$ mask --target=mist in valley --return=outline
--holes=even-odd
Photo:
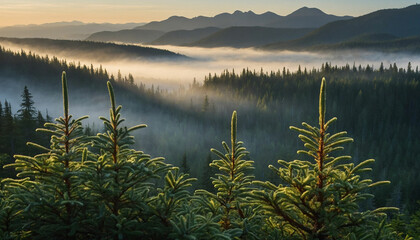
[[[156,156],[166,157],[168,162],[179,165],[183,155],[187,154],[188,163],[199,172],[206,166],[205,160],[212,147],[221,149],[220,141],[229,141],[229,131],[230,117],[233,110],[238,110],[239,137],[251,153],[251,157],[256,156],[257,176],[263,176],[268,172],[267,165],[273,164],[279,159],[288,159],[292,157],[285,149],[297,150],[300,145],[298,138],[292,142],[283,142],[280,136],[291,138],[295,135],[287,128],[291,125],[296,125],[311,118],[316,119],[316,114],[310,116],[300,110],[299,106],[286,102],[280,104],[286,109],[276,109],[276,116],[283,114],[293,116],[288,121],[278,122],[276,129],[268,129],[257,122],[252,122],[244,127],[240,121],[254,118],[253,114],[258,114],[256,103],[237,96],[191,87],[194,80],[200,85],[208,74],[218,75],[226,69],[239,73],[245,68],[258,72],[262,69],[266,72],[282,70],[284,66],[292,72],[297,71],[299,64],[304,69],[320,68],[323,63],[329,62],[333,65],[369,65],[377,69],[382,61],[385,66],[395,63],[404,69],[410,61],[414,68],[420,64],[420,57],[403,54],[390,54],[367,52],[338,52],[330,53],[293,52],[287,51],[269,52],[252,49],[214,48],[200,48],[165,46],[162,48],[191,57],[191,60],[153,60],[129,58],[120,58],[116,60],[109,60],[110,56],[105,57],[100,62],[101,56],[90,58],[89,54],[83,55],[62,51],[58,52],[35,49],[28,46],[23,47],[0,42],[6,49],[31,51],[41,55],[55,56],[66,61],[97,68],[101,66],[116,77],[119,70],[123,76],[132,73],[136,84],[145,84],[147,88],[159,89],[163,92],[154,95],[160,108],[154,108],[121,95],[116,94],[117,104],[123,104],[122,114],[128,126],[144,123],[149,126],[135,133],[136,141],[136,148]],[[62,115],[61,88],[45,92],[44,88],[38,86],[37,82],[30,79],[21,79],[17,74],[16,78],[0,78],[4,85],[0,90],[0,99],[12,102],[13,112],[19,108],[20,95],[26,84],[34,97],[35,107],[44,114],[47,108],[50,116],[57,117]],[[105,82],[95,87],[102,90],[100,94],[92,94],[72,86],[72,75],[68,75],[71,113],[76,117],[87,115],[91,117],[83,123],[100,132],[104,127],[98,116],[108,116],[109,100]],[[201,113],[207,95],[210,112],[198,117],[194,113]],[[257,157],[261,155],[270,156],[263,159]],[[60,80],[59,74],[55,79]],[[317,102],[315,97],[313,103]]]
[[[414,67],[420,65],[420,56],[401,53],[384,53],[368,51],[345,51],[313,52],[273,51],[265,51],[252,48],[209,48],[168,46],[159,46],[159,48],[164,49],[190,57],[190,60],[163,59],[135,58],[122,56],[114,57],[103,51],[103,56],[86,52],[82,54],[76,51],[62,51],[33,48],[29,45],[18,45],[5,41],[0,41],[0,45],[6,48],[15,51],[25,50],[34,52],[40,55],[54,56],[67,61],[89,66],[93,64],[96,68],[101,66],[116,77],[119,71],[124,75],[132,74],[137,84],[142,83],[162,89],[177,90],[181,87],[186,87],[195,80],[201,83],[208,74],[220,74],[224,69],[233,70],[238,73],[245,68],[258,71],[262,69],[267,72],[282,70],[283,66],[293,72],[297,70],[299,66],[306,69],[320,68],[322,64],[327,62],[339,66],[349,65],[364,66],[368,64],[375,69],[379,68],[381,62],[386,66],[395,63],[400,67],[406,68],[409,61]]]

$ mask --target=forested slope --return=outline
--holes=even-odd
[[[78,55],[97,60],[103,60],[110,61],[118,59],[124,59],[129,57],[149,60],[166,58],[164,59],[184,60],[188,59],[188,57],[166,50],[156,48],[131,45],[126,45],[110,43],[86,41],[61,40],[57,40],[41,38],[0,38],[0,45],[14,45],[20,48],[25,48],[34,49],[41,52],[52,51],[70,54],[69,53]]]

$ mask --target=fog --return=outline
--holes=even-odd
[[[55,56],[68,61],[88,65],[93,64],[96,68],[100,65],[110,73],[116,75],[119,69],[123,75],[133,74],[137,83],[142,82],[149,86],[152,84],[161,88],[172,89],[177,89],[182,85],[189,85],[195,78],[198,82],[202,82],[209,73],[214,74],[220,74],[224,69],[234,70],[239,73],[243,68],[247,68],[258,71],[262,68],[266,71],[276,71],[285,67],[295,72],[299,65],[304,69],[320,68],[322,63],[329,62],[334,65],[341,66],[347,64],[353,65],[353,64],[365,66],[368,64],[377,69],[382,61],[386,67],[390,64],[397,63],[398,67],[406,67],[409,61],[414,68],[420,64],[420,56],[400,53],[383,53],[364,51],[344,51],[323,53],[303,52],[281,51],[265,51],[249,48],[245,49],[225,48],[208,48],[165,46],[159,46],[159,48],[165,49],[191,57],[193,60],[185,61],[167,60],[155,61],[157,60],[149,61],[145,59],[119,58],[114,61],[109,61],[109,56],[103,59],[99,56],[94,59],[72,52],[57,52],[33,49],[29,46],[16,46],[10,43],[2,42],[3,47],[18,51],[21,49],[28,50],[43,55]]]
[[[255,104],[237,100],[233,96],[221,95],[217,93],[197,91],[176,91],[182,86],[187,87],[195,78],[199,83],[209,74],[220,74],[224,69],[234,70],[239,73],[244,68],[258,71],[262,68],[266,71],[276,71],[285,67],[293,71],[300,65],[302,69],[320,68],[322,63],[329,62],[334,65],[372,65],[377,69],[382,61],[386,67],[395,62],[398,67],[406,67],[409,61],[414,68],[420,64],[420,56],[393,53],[353,52],[316,53],[283,51],[267,52],[251,49],[215,48],[199,48],[164,46],[164,48],[190,57],[194,60],[184,61],[147,61],[143,59],[124,58],[108,62],[109,56],[102,61],[94,60],[83,55],[66,52],[41,51],[26,46],[22,48],[42,55],[56,56],[61,59],[87,65],[93,64],[96,69],[100,65],[115,77],[119,69],[124,76],[132,73],[136,81],[162,88],[172,89],[174,94],[168,94],[161,100],[186,108],[193,106],[197,113],[201,112],[204,96],[208,95],[211,107],[215,104],[216,110],[211,113],[217,116],[217,125],[207,124],[190,116],[183,116],[182,113],[174,114],[164,108],[156,109],[125,99],[120,94],[116,94],[117,104],[123,104],[123,117],[127,119],[126,125],[146,123],[149,127],[135,133],[136,141],[136,149],[140,149],[154,156],[164,156],[170,162],[178,165],[184,153],[188,153],[188,160],[193,168],[202,169],[210,147],[220,148],[220,141],[229,139],[229,131],[230,115],[233,109],[238,110],[239,117],[240,139],[245,141],[248,149],[255,157],[264,154],[271,157],[258,159],[258,168],[265,169],[268,164],[273,164],[278,157],[284,158],[285,150],[289,148],[288,142],[279,142],[278,136],[289,133],[288,126],[306,119],[291,119],[276,124],[280,126],[275,132],[266,132],[267,128],[257,125],[244,129],[241,121],[256,112],[246,108],[255,108]],[[33,81],[17,77],[13,79],[0,77],[0,102],[6,99],[11,102],[14,114],[19,107],[23,86],[27,85],[33,96],[35,107],[44,114],[47,108],[50,116],[57,117],[62,115],[61,88],[47,93]],[[109,100],[105,83],[97,88],[103,89],[103,95],[89,95],[69,85],[70,111],[75,118],[85,115],[91,116],[83,124],[95,124],[94,129],[101,131],[103,126],[97,116],[108,116]],[[0,43],[16,52],[23,47]],[[284,104],[289,109],[295,109],[293,105]],[[298,140],[291,142],[297,146]],[[225,125],[218,127],[221,121]],[[67,75],[70,81],[73,76]],[[58,81],[61,76],[56,76]],[[296,116],[303,115],[295,113]]]

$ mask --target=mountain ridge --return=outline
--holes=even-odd
[[[301,37],[315,29],[309,28],[273,28],[254,26],[256,27],[240,26],[236,26],[223,29],[212,34],[189,45],[189,46],[208,47],[230,47],[239,48],[254,47],[277,41],[295,39]]]
[[[191,18],[175,15],[161,21],[153,21],[142,26],[138,26],[133,29],[125,31],[125,34],[135,36],[134,31],[139,30],[150,30],[163,32],[165,33],[155,39],[146,42],[153,44],[167,44],[172,42],[176,45],[183,45],[194,42],[199,40],[197,36],[204,38],[205,31],[198,29],[213,28],[218,28],[223,29],[233,27],[253,27],[298,28],[314,28],[331,21],[352,18],[348,16],[341,17],[327,14],[316,8],[302,7],[286,16],[281,16],[273,12],[269,11],[259,14],[252,11],[241,11],[237,10],[232,13],[223,12],[212,17],[202,16],[198,16]],[[138,39],[132,38],[125,39],[120,36],[120,32],[108,32],[106,33],[95,33],[88,37],[87,40],[104,41],[115,41],[116,38],[121,42],[131,43],[135,42],[143,44],[145,36],[138,36]],[[192,39],[183,38],[180,36],[175,37],[176,33],[168,33],[182,30],[195,32],[183,32],[190,35]],[[104,34],[108,37],[99,37]],[[197,34],[201,31],[201,35]],[[163,39],[167,37],[169,39]],[[134,33],[129,33],[131,31]]]
[[[341,20],[346,20],[354,18],[350,16],[338,16],[330,14],[327,14],[321,10],[317,8],[302,7],[293,12],[286,16],[276,21],[266,25],[266,27],[285,28],[315,28],[320,27],[328,23]]]
[[[212,27],[208,27],[206,28],[202,28],[191,30],[177,30],[168,32],[164,34],[160,37],[146,44],[155,45],[173,45],[184,46],[190,44],[216,32],[221,30],[220,28]]]
[[[90,35],[96,32],[108,30],[109,31],[117,31],[138,26],[138,25],[144,23],[126,23],[122,24],[102,23],[84,23],[79,21],[63,22],[59,22],[39,24],[19,25],[8,26],[0,28],[0,37],[32,38],[48,38],[57,39],[80,40],[84,39]]]
[[[417,35],[420,35],[420,27],[417,23],[420,16],[420,5],[412,5],[405,8],[393,9],[386,9],[380,10],[358,17],[347,20],[342,20],[329,23],[315,30],[302,38],[290,41],[269,44],[263,47],[265,49],[278,49],[301,50],[318,45],[333,44],[350,40],[358,36],[369,34],[387,34],[394,35],[400,38],[404,38]]]

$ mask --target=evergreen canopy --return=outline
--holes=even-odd
[[[336,118],[326,121],[326,81],[322,80],[319,101],[319,128],[303,123],[303,128],[290,127],[299,133],[306,149],[297,152],[308,156],[314,160],[278,161],[279,167],[269,166],[277,175],[282,184],[277,185],[270,182],[255,181],[252,173],[254,161],[250,160],[243,142],[238,141],[238,120],[236,111],[232,113],[230,146],[222,141],[224,152],[210,149],[219,158],[209,163],[217,172],[211,180],[216,191],[196,190],[193,195],[189,189],[195,180],[160,158],[152,158],[143,152],[132,149],[134,138],[129,133],[147,126],[143,124],[129,128],[125,126],[121,114],[122,106],[117,106],[112,83],[107,83],[111,106],[109,118],[101,117],[106,131],[90,137],[83,134],[82,122],[87,116],[75,120],[69,112],[69,98],[66,75],[63,71],[62,80],[64,116],[56,119],[54,123],[45,123],[44,128],[36,130],[52,135],[49,147],[34,143],[27,143],[43,151],[33,156],[15,155],[16,161],[6,166],[18,172],[16,179],[2,179],[0,194],[0,238],[5,239],[395,239],[399,237],[385,224],[383,211],[393,208],[362,211],[358,205],[360,201],[373,196],[368,193],[368,189],[387,182],[374,182],[359,175],[371,169],[366,166],[374,160],[367,160],[358,164],[346,163],[351,158],[336,153],[344,144],[354,141],[343,132],[332,134],[326,131]]]

